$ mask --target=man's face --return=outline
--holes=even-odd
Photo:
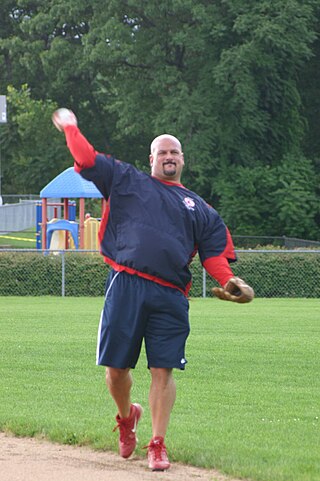
[[[175,137],[169,136],[167,137],[163,136],[156,140],[153,146],[152,151],[149,157],[151,168],[151,175],[161,180],[177,183],[180,183],[181,175],[184,164],[184,157],[181,148],[180,142]]]

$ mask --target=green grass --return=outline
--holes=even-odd
[[[171,459],[206,467],[214,467],[229,475],[260,481],[320,481],[320,475],[320,334],[319,311],[320,303],[319,299],[256,299],[252,304],[240,306],[211,299],[192,299],[190,303],[191,334],[187,346],[188,365],[185,372],[176,371],[177,397],[166,441]],[[112,432],[116,411],[104,384],[104,369],[95,365],[96,330],[103,300],[99,298],[38,298],[0,297],[0,430],[9,431],[22,436],[42,436],[62,443],[91,445],[95,448],[116,450],[118,434]],[[151,432],[150,415],[147,403],[150,376],[146,366],[145,355],[143,351],[134,373],[133,400],[141,402],[145,409],[145,414],[139,426],[139,440],[138,455],[146,456],[141,447],[149,441]]]
[[[15,232],[4,234],[0,234],[0,246],[8,246],[15,249],[21,248],[28,249],[36,249],[36,233],[35,229],[29,229],[24,231],[19,232]]]

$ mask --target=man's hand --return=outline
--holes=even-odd
[[[240,303],[247,303],[253,300],[254,296],[254,292],[252,288],[248,285],[241,279],[238,277],[232,277],[223,288],[214,287],[212,291],[219,299],[224,300]]]
[[[64,131],[65,127],[69,126],[70,125],[77,125],[77,119],[75,115],[71,110],[64,108],[60,108],[53,113],[52,118],[53,123],[58,130],[60,131]]]

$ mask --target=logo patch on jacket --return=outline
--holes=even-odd
[[[194,211],[195,207],[195,203],[193,199],[189,197],[185,197],[183,201],[184,205],[190,210]]]

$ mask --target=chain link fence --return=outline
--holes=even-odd
[[[233,235],[232,237],[235,245],[239,248],[244,249],[257,249],[258,247],[262,249],[272,245],[274,249],[283,248],[287,249],[306,248],[320,249],[320,241],[309,240],[291,237],[284,236],[259,236],[237,235]]]
[[[96,251],[69,250],[65,251],[44,251],[33,249],[2,249],[0,253],[0,296],[103,296],[105,283],[109,268],[104,262],[102,256]],[[231,266],[235,275],[243,278],[254,288],[256,297],[297,297],[320,298],[320,250],[237,250],[238,261]],[[212,287],[218,284],[205,273],[197,256],[191,265],[193,282],[189,297],[210,297]]]

